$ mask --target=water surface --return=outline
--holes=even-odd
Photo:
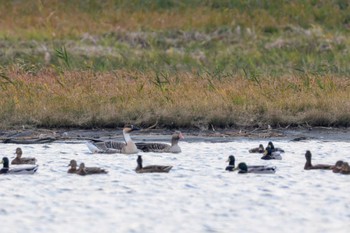
[[[36,157],[40,167],[35,175],[0,175],[1,187],[0,197],[1,203],[0,212],[1,232],[124,232],[128,233],[139,232],[300,232],[348,232],[350,225],[350,176],[335,174],[330,171],[303,171],[305,150],[310,149],[313,155],[313,163],[333,164],[340,159],[350,162],[350,141],[323,141],[315,140],[300,142],[292,142],[284,140],[275,141],[275,146],[282,147],[286,152],[280,161],[275,160],[265,161],[260,159],[260,155],[247,153],[249,149],[261,143],[267,145],[268,140],[234,140],[224,143],[196,142],[180,142],[183,152],[179,154],[142,153],[145,165],[153,164],[174,165],[169,174],[137,174],[133,171],[136,166],[136,155],[117,155],[91,154],[83,142],[34,145],[0,144],[1,154],[13,159],[16,147],[21,146],[25,156]],[[277,174],[238,174],[224,171],[227,158],[230,154],[235,155],[237,162],[243,161],[253,165],[263,164],[277,166]],[[107,169],[109,174],[84,177],[66,173],[70,159],[75,159],[79,162],[85,162],[86,166],[99,166]]]

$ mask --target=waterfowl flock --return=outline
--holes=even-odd
[[[91,141],[87,142],[87,146],[91,153],[106,154],[129,154],[127,155],[137,154],[135,173],[167,173],[174,167],[170,165],[151,165],[143,166],[143,161],[142,156],[137,153],[142,152],[167,153],[181,153],[181,149],[179,145],[179,140],[184,139],[183,134],[179,131],[175,131],[172,136],[170,144],[157,142],[133,142],[130,135],[134,131],[140,129],[132,125],[124,127],[122,131],[124,142],[110,140],[104,141]],[[0,174],[33,174],[37,171],[39,166],[36,163],[36,159],[32,157],[22,157],[23,151],[19,146],[16,150],[16,156],[11,162],[12,167],[9,166],[9,159],[4,156],[0,162],[3,166],[0,171]],[[237,171],[238,174],[245,174],[249,173],[262,174],[274,174],[276,171],[276,166],[258,165],[249,165],[244,162],[240,162],[236,168],[235,164],[236,160],[234,155],[230,155],[227,160],[228,164],[224,170],[231,172]],[[311,170],[316,169],[331,170],[335,173],[344,174],[350,174],[350,167],[348,163],[341,160],[337,161],[335,165],[325,164],[319,164],[313,165],[311,161],[312,157],[311,153],[308,149],[305,154],[306,162],[304,166],[304,170]],[[251,153],[263,154],[261,160],[282,160],[281,154],[285,152],[283,149],[277,147],[270,141],[265,149],[261,143],[258,147],[247,150]],[[78,165],[76,160],[72,159],[69,164],[69,168],[67,173],[81,175],[81,176],[99,174],[107,174],[108,171],[99,167],[86,167],[84,161]]]

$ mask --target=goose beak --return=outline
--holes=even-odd
[[[180,139],[184,139],[184,137],[182,133],[180,133],[179,136]]]
[[[131,127],[131,131],[139,130],[141,129],[133,125]]]

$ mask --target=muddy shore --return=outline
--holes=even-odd
[[[185,141],[190,142],[223,142],[248,139],[253,140],[260,140],[264,139],[277,140],[289,140],[293,141],[310,140],[321,140],[350,141],[350,128],[314,127],[316,128],[299,128],[287,129],[283,128],[275,129],[235,129],[209,130],[181,129],[185,137]],[[0,130],[0,141],[4,143],[17,143],[26,142],[31,143],[37,140],[41,143],[50,142],[77,142],[87,140],[122,140],[122,128],[110,129],[51,129],[29,128],[21,128],[23,129]],[[136,141],[169,141],[171,133],[175,130],[161,129],[142,129],[133,133],[132,138]]]

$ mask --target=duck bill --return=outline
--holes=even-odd
[[[231,171],[235,171],[240,169],[237,167],[235,168]]]

